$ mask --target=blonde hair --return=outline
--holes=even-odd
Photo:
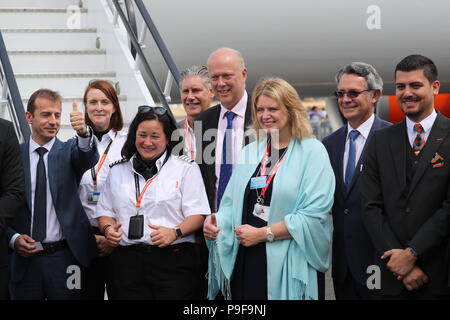
[[[284,106],[288,113],[292,136],[299,140],[301,140],[306,137],[313,137],[312,129],[308,119],[306,107],[305,109],[296,90],[286,81],[280,78],[272,77],[274,78],[266,78],[259,81],[254,88],[252,95],[252,112],[253,122],[251,127],[257,132],[259,139],[263,138],[259,134],[260,129],[262,129],[257,119],[256,110],[256,105],[260,96],[263,95],[276,101],[280,106]]]

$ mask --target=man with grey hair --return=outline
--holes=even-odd
[[[186,115],[185,119],[177,123],[177,127],[181,129],[181,133],[184,142],[183,153],[195,160],[196,154],[196,141],[194,132],[195,120],[199,114],[209,108],[212,100],[214,96],[212,92],[208,71],[206,66],[189,66],[180,73],[180,93],[181,99]]]
[[[341,113],[347,121],[346,125],[324,139],[323,143],[328,151],[336,179],[336,187],[332,212],[334,225],[333,240],[332,275],[336,299],[373,299],[378,297],[377,293],[368,289],[366,284],[368,279],[367,268],[373,264],[374,248],[361,219],[360,173],[364,165],[364,159],[365,147],[373,132],[391,124],[382,120],[374,114],[375,107],[381,97],[383,84],[382,79],[373,66],[360,62],[353,62],[339,70],[335,78],[337,86],[336,96]]]

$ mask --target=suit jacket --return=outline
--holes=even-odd
[[[25,199],[24,195],[25,187],[23,172],[23,167],[20,158],[19,144],[12,123],[6,120],[0,119],[0,269],[8,265],[8,246],[6,236],[6,232],[9,224],[19,208],[22,206]]]
[[[63,234],[73,255],[81,265],[87,266],[97,254],[95,237],[78,195],[78,189],[81,178],[84,172],[94,166],[98,160],[98,154],[95,146],[88,152],[81,151],[77,145],[77,138],[64,142],[56,139],[48,155],[48,181],[57,217],[62,229]],[[31,225],[31,181],[30,168],[29,141],[20,146],[25,176],[26,187],[25,191],[26,203],[18,213],[8,231],[9,239],[16,233],[30,235]],[[12,281],[21,281],[31,258],[25,258],[14,252],[11,263]]]
[[[215,152],[217,141],[217,136],[215,135],[211,136],[204,133],[211,129],[216,129],[217,131],[219,121],[221,106],[218,104],[201,113],[195,121],[201,121],[201,129],[202,137],[196,137],[196,144],[197,150],[202,150],[202,152],[197,152],[196,161],[199,165],[202,174],[211,210],[213,213],[215,206],[216,185],[215,160]],[[247,102],[247,106],[245,114],[244,124],[246,128],[252,123],[251,110],[251,98],[249,94]],[[208,155],[211,154],[213,161],[208,161],[208,158],[203,156],[203,152]],[[249,137],[245,137],[244,146],[251,142]]]
[[[356,169],[348,192],[346,192],[344,186],[343,165],[345,146],[347,135],[347,124],[332,134],[322,140],[323,143],[327,149],[336,179],[336,186],[332,211],[334,230],[333,229],[332,271],[334,280],[343,283],[347,273],[349,271],[355,281],[365,286],[368,275],[366,272],[368,266],[374,264],[373,258],[374,252],[374,248],[367,232],[362,222],[360,186],[360,171]],[[390,125],[390,123],[380,119],[376,115],[367,140],[362,151],[360,158],[356,166],[357,169],[364,165],[364,161],[365,151],[368,144],[374,131]]]
[[[377,263],[381,268],[381,290],[384,295],[398,295],[405,289],[401,281],[398,281],[386,267],[386,261],[382,262],[380,258],[383,252],[392,249],[403,249],[411,246],[418,254],[417,264],[429,278],[429,283],[422,289],[433,294],[446,293],[448,282],[449,243],[450,225],[450,165],[447,161],[450,157],[450,120],[438,113],[425,145],[420,154],[414,175],[409,185],[407,185],[407,173],[412,169],[407,167],[407,154],[412,151],[407,137],[406,120],[385,129],[375,132],[367,148],[366,163],[362,178],[363,221],[375,246]],[[440,155],[444,160],[436,162],[431,162]]]

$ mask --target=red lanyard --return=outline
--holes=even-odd
[[[97,171],[96,173],[95,171],[95,167],[91,168],[91,173],[93,181],[94,186],[98,185],[97,184],[97,177],[107,157],[107,155],[111,146],[113,142],[113,140],[111,140],[101,158],[98,164]],[[117,132],[116,131],[115,137],[117,136]]]
[[[184,136],[186,140],[187,144],[187,152],[191,158],[191,159],[195,159],[195,154],[193,148],[193,143],[192,138],[189,132],[188,122],[187,117],[184,121]]]
[[[277,162],[274,167],[269,174],[269,175],[266,181],[266,186],[262,189],[261,193],[261,197],[264,198],[266,192],[269,186],[278,170],[285,155],[286,150]],[[268,143],[265,153],[261,162],[260,172],[260,176],[265,176],[266,174],[267,165],[269,158],[269,156],[271,145],[272,144]]]
[[[147,189],[154,180],[156,179],[157,175],[157,173],[155,176],[148,180],[144,186],[143,190],[139,193],[139,184],[138,180],[139,178],[137,174],[135,173],[136,192],[137,199],[135,204],[137,209],[139,210],[140,208],[142,199]]]

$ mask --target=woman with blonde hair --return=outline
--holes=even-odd
[[[220,290],[227,299],[316,299],[324,297],[323,273],[328,269],[331,232],[330,211],[333,201],[335,183],[334,176],[326,150],[320,142],[313,138],[306,111],[295,89],[281,78],[267,78],[257,84],[252,95],[253,128],[257,134],[257,140],[244,148],[239,162],[234,170],[217,213],[208,217],[204,224],[204,233],[210,251],[209,264],[209,298],[213,299]]]

